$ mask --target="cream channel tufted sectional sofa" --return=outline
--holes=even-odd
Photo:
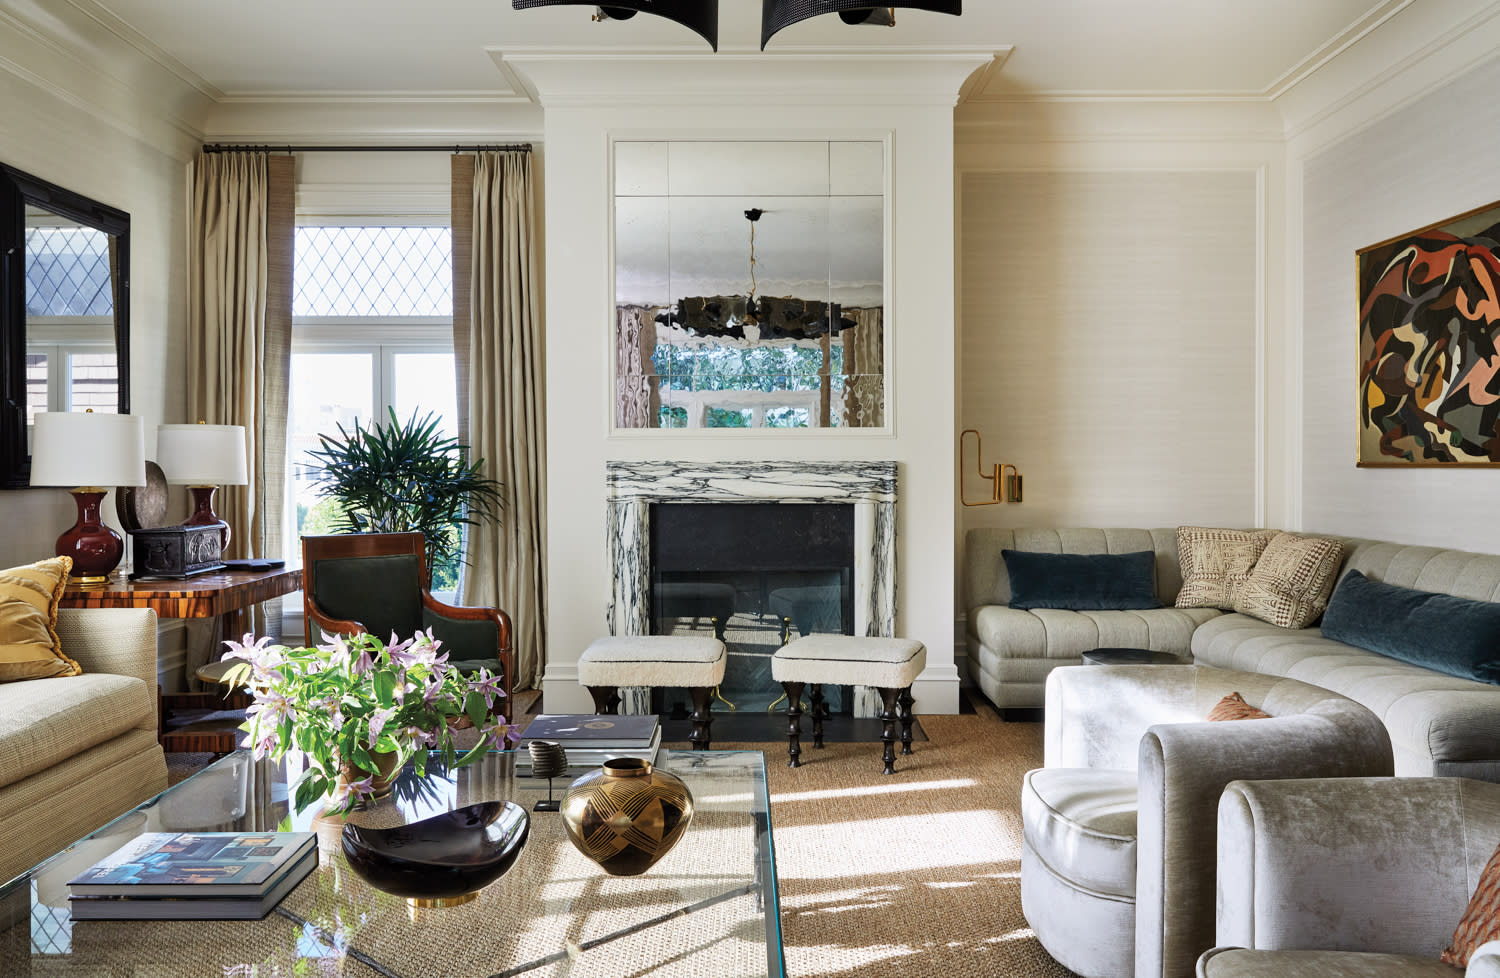
[[[1175,529],[1096,528],[974,529],[966,534],[965,571],[969,671],[975,685],[1000,709],[1043,707],[1046,676],[1055,667],[1081,664],[1081,652],[1100,647],[1132,647],[1168,652],[1189,663],[1299,680],[1346,696],[1369,708],[1384,723],[1392,742],[1396,775],[1451,775],[1500,782],[1500,686],[1457,677],[1322,637],[1318,626],[1288,630],[1242,614],[1213,609],[1172,607],[1181,583]],[[1073,611],[1012,608],[1002,549],[1077,554],[1155,552],[1155,591],[1163,607],[1124,611]],[[1340,577],[1355,569],[1373,581],[1488,602],[1500,602],[1500,556],[1342,537],[1345,551]]]

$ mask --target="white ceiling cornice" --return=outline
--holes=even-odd
[[[212,103],[211,95],[141,52],[90,11],[70,2],[45,11],[0,9],[0,68],[77,108],[109,126],[179,157],[201,138],[200,124]]]
[[[488,49],[498,68],[543,107],[662,103],[698,105],[750,100],[759,104],[834,105],[900,104],[953,106],[972,75],[1005,59],[1010,50],[1002,46],[982,49],[931,47],[897,48],[784,48],[772,53],[721,51],[717,53],[678,49],[600,54],[598,50],[558,48]]]

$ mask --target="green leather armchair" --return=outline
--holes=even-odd
[[[505,610],[449,605],[430,594],[425,539],[419,532],[308,536],[302,537],[304,614],[307,641],[316,641],[315,627],[329,634],[369,633],[387,642],[393,633],[402,641],[429,627],[449,656],[449,663],[468,674],[484,667],[502,676],[505,695],[510,696],[514,672],[511,621]]]

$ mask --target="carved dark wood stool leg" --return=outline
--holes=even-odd
[[[713,691],[712,687],[694,687],[689,690],[693,699],[694,709],[691,718],[693,725],[690,741],[694,750],[708,750],[710,746],[710,738],[712,719],[711,711]]]
[[[899,688],[888,688],[880,687],[879,691],[883,702],[883,708],[881,714],[884,770],[883,774],[894,774],[896,755],[895,747],[896,735],[896,725],[899,717],[898,710],[901,691]]]
[[[616,686],[588,686],[587,688],[593,699],[596,713],[603,715],[616,715],[621,699]]]
[[[829,714],[829,710],[823,694],[821,684],[812,684],[810,696],[810,710],[814,740],[814,749],[820,749],[824,748],[823,729],[823,721]]]
[[[786,694],[788,703],[787,711],[788,725],[788,766],[794,768],[800,766],[800,734],[801,708],[800,699],[804,685],[802,682],[782,682],[782,686]]]
[[[901,710],[900,715],[901,729],[902,755],[911,755],[913,715],[910,709],[914,703],[914,698],[911,694],[911,687],[907,686],[901,693],[899,699]]]

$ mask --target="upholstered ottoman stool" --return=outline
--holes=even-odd
[[[912,738],[911,685],[925,667],[926,649],[921,642],[908,639],[815,634],[793,640],[773,653],[772,678],[783,686],[788,700],[789,767],[800,766],[801,694],[805,683],[811,686],[810,707],[813,724],[814,748],[823,748],[823,719],[829,714],[821,690],[823,683],[874,686],[882,696],[884,774],[895,774],[895,729],[898,716],[901,723],[902,754],[910,756]]]
[[[694,750],[708,750],[710,742],[712,692],[724,678],[726,662],[725,643],[715,638],[691,636],[645,635],[608,637],[596,640],[583,652],[578,664],[579,683],[589,689],[598,714],[615,714],[620,701],[619,686],[684,687],[690,691],[694,705],[691,741]]]

